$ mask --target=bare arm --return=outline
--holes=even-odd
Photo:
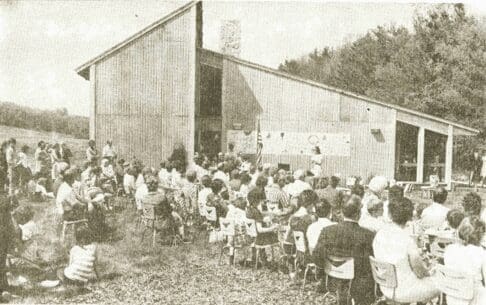
[[[412,270],[419,279],[421,279],[425,277],[430,276],[429,270],[426,265],[423,258],[421,256],[418,248],[410,246],[408,250],[408,259]]]

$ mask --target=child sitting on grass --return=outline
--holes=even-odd
[[[76,244],[70,251],[69,265],[66,268],[58,270],[58,276],[62,283],[69,285],[76,285],[80,286],[85,284],[98,278],[96,271],[97,255],[97,247],[93,240],[93,237],[90,230],[87,226],[79,226],[75,232]]]

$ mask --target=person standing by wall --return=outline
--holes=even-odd
[[[96,148],[96,144],[94,140],[89,140],[88,145],[89,146],[86,151],[86,153],[87,161],[92,162],[97,162],[99,158],[99,153],[97,149]]]
[[[10,138],[8,142],[8,145],[5,153],[6,155],[6,159],[8,167],[7,171],[9,184],[9,196],[11,196],[15,195],[15,191],[16,169],[17,162],[16,145],[16,139],[12,138]]]
[[[114,148],[112,140],[108,140],[106,144],[103,148],[102,153],[102,158],[106,158],[112,162],[116,159],[117,156],[115,148]]]
[[[13,240],[15,233],[14,226],[12,220],[11,213],[12,209],[11,202],[10,198],[3,193],[0,193],[0,302],[8,301],[3,299],[3,295],[7,292],[8,287],[8,283],[6,273],[6,262],[7,254]]]
[[[6,187],[8,180],[8,178],[7,174],[8,166],[6,159],[6,150],[8,145],[8,141],[4,141],[1,145],[0,150],[0,194],[5,192]]]

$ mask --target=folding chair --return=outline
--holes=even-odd
[[[298,252],[304,259],[304,263],[305,261],[305,257],[307,250],[307,248],[305,238],[305,234],[301,231],[293,231],[294,242],[295,244],[297,254]],[[312,269],[314,272],[316,282],[317,280],[317,267],[315,263],[306,263],[304,274],[302,289],[304,292],[306,281],[308,271]],[[294,263],[294,267],[296,271],[297,269],[297,259],[295,259]]]
[[[260,253],[262,250],[264,251],[269,248],[271,250],[272,254],[272,260],[276,259],[275,258],[274,253],[274,247],[279,247],[280,245],[279,243],[264,245],[256,245],[254,242],[251,247],[255,248],[256,252],[255,263],[254,267],[255,271],[257,269]],[[256,239],[258,235],[256,224],[255,220],[251,219],[247,219],[245,222],[246,226],[246,232],[248,236],[254,239]]]
[[[349,304],[351,299],[351,290],[352,284],[354,277],[354,259],[352,258],[344,257],[328,256],[325,262],[325,266],[324,268],[326,276],[325,282],[326,290],[328,290],[328,280],[329,276],[338,279],[345,280],[349,281],[347,292],[346,300],[346,304]],[[341,297],[338,288],[337,293],[337,300],[338,304]],[[330,294],[329,290],[324,296],[325,298]]]
[[[206,219],[211,222],[216,222],[217,220],[216,208],[214,207],[205,207],[205,209],[204,209],[206,213]]]
[[[439,236],[435,236],[433,240],[430,245],[430,252],[432,256],[438,259],[443,259],[444,255],[445,249],[448,245],[460,242],[456,239],[452,238],[448,238]]]
[[[268,210],[269,212],[274,213],[280,212],[280,210],[278,204],[279,203],[273,202],[268,202],[267,204]]]
[[[88,220],[86,219],[79,219],[81,220],[69,221],[64,220],[62,226],[61,235],[60,239],[62,244],[63,243],[64,243],[66,235],[67,230],[72,227],[74,229],[80,224],[88,224]]]
[[[148,229],[152,230],[152,248],[155,244],[156,236],[157,231],[155,225],[156,218],[154,206],[150,205],[144,205],[142,209],[141,222],[143,226],[143,229],[140,243],[143,243],[144,238],[147,230]]]
[[[372,275],[375,283],[374,288],[375,297],[377,300],[382,299],[386,301],[390,301],[394,303],[399,303],[395,300],[395,296],[397,285],[397,278],[396,267],[392,264],[384,262],[377,261],[374,257],[370,256],[369,258],[372,271]],[[384,287],[388,288],[393,289],[392,299],[390,299],[385,296],[381,298],[378,297],[378,287]]]
[[[228,219],[224,218],[219,218],[220,228],[221,231],[224,237],[224,239],[221,246],[221,250],[219,259],[218,263],[219,265],[221,264],[221,260],[224,252],[224,249],[232,246],[228,243],[230,239],[234,237],[235,233],[235,229],[234,222]],[[236,250],[233,246],[234,252],[236,254]],[[234,266],[234,261],[233,264]]]
[[[440,296],[440,300],[439,304],[443,304],[444,295],[448,297],[461,300],[465,303],[469,303],[473,299],[474,295],[474,278],[470,276],[454,270],[448,268],[443,265],[438,264],[436,270],[436,276],[434,277],[436,286],[439,290],[441,292]]]

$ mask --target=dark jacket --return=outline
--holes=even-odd
[[[352,222],[346,220],[338,224],[332,225],[323,229],[317,243],[316,247],[313,252],[313,258],[315,263],[323,269],[325,260],[328,256],[349,257],[354,257],[355,277],[351,291],[351,293],[357,300],[366,300],[373,297],[373,291],[374,283],[368,256],[373,256],[372,242],[375,234],[369,230],[359,226],[357,222]]]

